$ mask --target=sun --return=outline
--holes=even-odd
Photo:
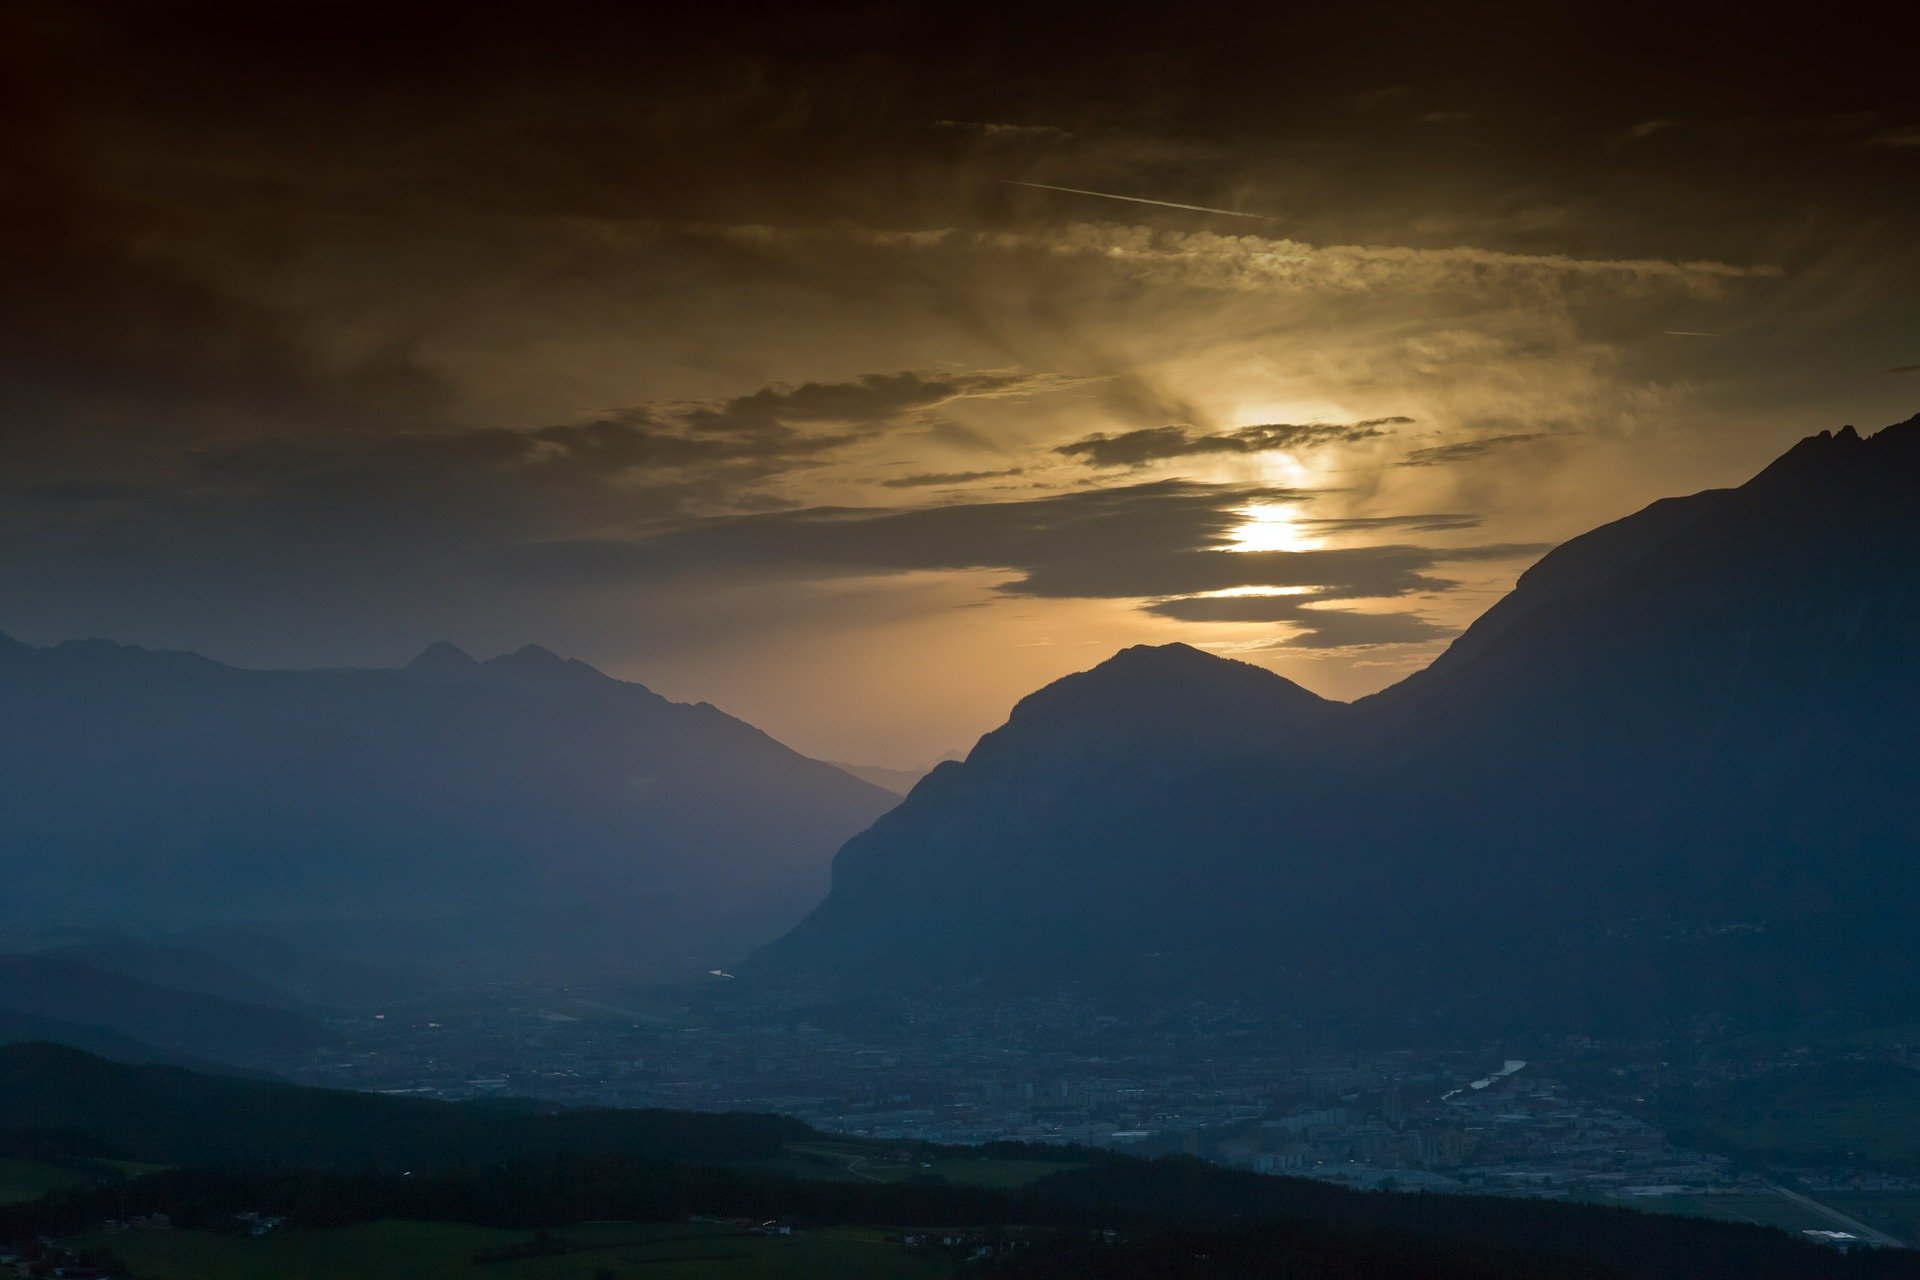
[[[1250,504],[1235,511],[1244,521],[1228,531],[1224,550],[1236,552],[1300,551],[1313,550],[1321,546],[1321,540],[1309,532],[1291,504],[1266,502]]]

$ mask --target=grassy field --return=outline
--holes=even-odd
[[[1815,1197],[1840,1210],[1911,1244],[1920,1244],[1920,1192],[1863,1193],[1820,1194]]]
[[[1778,1072],[1746,1082],[1722,1094],[1699,1099],[1685,1120],[1712,1143],[1730,1145],[1775,1159],[1844,1162],[1864,1161],[1888,1167],[1920,1168],[1920,1073],[1898,1064],[1841,1062],[1820,1067]]]
[[[1808,1099],[1798,1108],[1761,1116],[1739,1117],[1714,1127],[1712,1134],[1738,1147],[1789,1159],[1830,1160],[1863,1159],[1887,1166],[1906,1167],[1920,1166],[1920,1092],[1899,1091],[1853,1097]]]
[[[571,1246],[565,1254],[484,1262],[475,1259],[528,1240],[528,1233],[449,1224],[387,1221],[329,1230],[286,1228],[260,1238],[192,1231],[142,1231],[67,1240],[69,1248],[110,1248],[133,1272],[160,1280],[598,1280],[608,1275],[627,1280],[941,1280],[954,1272],[947,1260],[912,1254],[877,1230],[825,1229],[788,1237],[756,1235],[725,1226],[698,1224],[591,1224],[555,1233]]]
[[[48,1192],[77,1185],[87,1180],[81,1173],[53,1164],[32,1160],[0,1159],[0,1203],[11,1203],[36,1199]]]

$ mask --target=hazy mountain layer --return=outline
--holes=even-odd
[[[248,671],[196,656],[84,641],[39,650],[0,637],[0,876],[7,884],[0,924],[30,934],[69,924],[160,931],[241,923],[300,929],[340,953],[402,955],[522,973],[540,963],[626,967],[718,957],[778,934],[820,898],[832,850],[897,800],[704,704],[680,704],[534,647],[480,664],[449,645],[435,645],[405,670]]]
[[[306,1052],[325,1043],[329,1034],[317,1023],[291,1010],[172,988],[91,967],[61,956],[0,956],[0,1037],[10,1040],[45,1039],[141,1060],[164,1056],[138,1051],[148,1045],[176,1056],[209,1061],[238,1060]]]

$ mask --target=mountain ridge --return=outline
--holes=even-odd
[[[1726,999],[1742,1017],[1790,1006],[1887,1004],[1886,986],[1865,973],[1920,971],[1897,919],[1920,904],[1920,805],[1908,798],[1920,758],[1907,725],[1920,711],[1920,680],[1906,656],[1920,626],[1910,567],[1920,559],[1920,417],[1868,436],[1846,431],[1811,436],[1743,485],[1664,501],[1557,547],[1425,671],[1352,705],[1330,704],[1297,732],[1277,732],[1199,759],[1156,728],[1106,751],[1117,767],[1097,790],[943,794],[931,776],[901,808],[842,850],[831,895],[808,921],[745,966],[755,976],[808,975],[856,990],[884,975],[914,982],[1101,980],[1122,987],[1171,971],[1191,990],[1255,990],[1305,1011],[1377,1006],[1485,1021],[1573,1011],[1579,983],[1595,1018],[1677,1015]],[[1807,973],[1745,991],[1725,979],[1737,966],[1785,976],[1799,962]],[[1624,940],[1648,924],[1662,938],[1659,965]],[[1004,800],[1020,814],[1012,825],[981,820]]]
[[[547,956],[563,966],[708,965],[785,927],[825,891],[830,852],[898,799],[703,703],[680,703],[534,646],[469,666],[451,646],[430,646],[415,669],[249,670],[192,654],[88,640],[43,647],[0,645],[0,867],[15,887],[0,916],[27,935],[67,926],[151,934],[207,926],[294,926],[308,937],[392,956],[429,952],[457,968]]]

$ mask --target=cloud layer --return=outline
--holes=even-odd
[[[1738,43],[1710,15],[1663,9],[1657,48],[1612,10],[1530,5],[1111,5],[1096,24],[1031,5],[636,9],[571,3],[389,4],[23,1],[0,13],[0,162],[14,179],[0,223],[0,628],[44,641],[93,632],[261,663],[387,661],[442,636],[497,650],[535,638],[735,709],[838,758],[935,756],[968,739],[1029,688],[1127,643],[1178,639],[1244,653],[1343,697],[1410,671],[1507,586],[1534,549],[1673,493],[1736,481],[1808,429],[1908,417],[1918,251],[1905,233],[1920,187],[1902,18],[1864,45],[1851,25],[1744,13]]]
[[[1153,462],[1212,454],[1250,454],[1291,450],[1336,443],[1351,443],[1383,436],[1392,427],[1413,423],[1411,418],[1396,416],[1351,423],[1255,424],[1220,433],[1199,433],[1184,425],[1144,428],[1116,434],[1096,433],[1054,448],[1056,453],[1097,466],[1139,466]]]

